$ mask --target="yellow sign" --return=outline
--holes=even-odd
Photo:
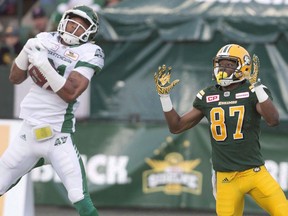
[[[198,171],[194,170],[200,163],[201,161],[200,159],[190,160],[185,160],[181,154],[177,152],[172,152],[165,156],[164,160],[154,160],[149,158],[145,159],[147,164],[153,168],[150,170],[144,171],[143,176],[143,193],[162,192],[169,195],[178,195],[183,192],[192,193],[190,194],[200,195],[202,191],[202,173]]]

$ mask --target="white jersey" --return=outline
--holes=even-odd
[[[20,117],[34,125],[45,124],[50,124],[55,131],[71,133],[75,131],[75,116],[74,114],[79,104],[77,100],[71,103],[67,103],[56,94],[53,91],[44,89],[33,83],[30,90],[21,103]],[[37,38],[40,38],[48,50],[48,57],[50,62],[60,75],[67,78],[72,71],[77,71],[91,81],[93,75],[101,70],[104,65],[104,55],[102,49],[98,46],[92,43],[86,43],[81,45],[67,46],[64,45],[59,42],[60,35],[56,32],[45,32],[37,35]]]

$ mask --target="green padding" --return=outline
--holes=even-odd
[[[0,66],[0,99],[1,103],[0,114],[0,118],[9,119],[13,118],[13,114],[14,106],[13,108],[14,92],[14,87],[13,85],[9,80],[10,66]]]

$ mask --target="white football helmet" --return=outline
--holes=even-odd
[[[63,15],[62,18],[59,23],[57,30],[64,41],[66,43],[70,45],[75,45],[87,42],[93,40],[95,37],[99,27],[98,17],[95,11],[91,8],[87,6],[82,5],[80,6],[76,6],[71,9],[66,11]],[[90,24],[83,34],[79,36],[79,37],[75,35],[75,33],[80,26],[84,29],[85,29],[81,24],[71,19],[72,16],[77,16],[82,18]],[[66,31],[66,26],[69,21],[75,23],[79,26],[75,29],[75,31],[71,33]]]

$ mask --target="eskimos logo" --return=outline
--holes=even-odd
[[[197,195],[200,195],[202,191],[202,173],[198,171],[194,170],[200,163],[201,161],[200,159],[190,160],[185,160],[181,154],[176,152],[172,152],[165,156],[164,160],[155,160],[148,158],[145,161],[152,169],[143,172],[143,193],[163,192],[169,195],[178,195],[185,192]]]

